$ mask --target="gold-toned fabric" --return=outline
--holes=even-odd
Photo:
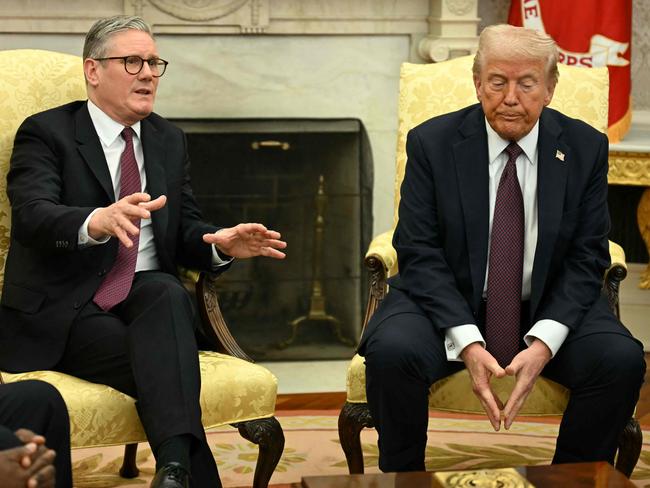
[[[16,131],[25,118],[32,114],[70,102],[87,98],[81,57],[49,51],[24,49],[0,52],[0,292],[3,284],[5,261],[9,245],[10,208],[6,192],[6,179]],[[37,371],[20,374],[1,374],[5,381],[10,382],[26,379],[40,379],[56,386],[64,397],[70,414],[72,447],[102,446],[146,441],[138,416],[133,399],[105,385],[95,384],[63,374],[50,371]],[[265,368],[227,355],[209,352],[200,352],[200,363],[202,380],[201,403],[203,424],[207,428],[237,422],[269,417],[274,414],[277,385],[277,379]],[[196,280],[196,272],[184,271],[183,276]]]
[[[611,266],[616,265],[621,265],[627,269],[626,262],[625,253],[622,247],[618,244],[612,241],[609,241],[609,250],[611,262]]]
[[[372,256],[378,258],[382,263],[389,276],[394,275],[397,271],[397,255],[395,250],[392,245],[393,230],[391,230],[374,237],[370,244],[365,258]]]
[[[394,191],[394,224],[397,224],[400,189],[406,164],[406,136],[410,129],[432,117],[455,111],[478,102],[472,76],[473,56],[466,56],[435,64],[402,64],[400,74],[396,168]],[[571,117],[583,120],[602,132],[607,132],[609,76],[607,68],[579,68],[559,64],[560,77],[550,106]],[[430,391],[429,408],[449,411],[482,413],[483,409],[471,390],[471,385],[467,371],[462,371],[434,384]],[[549,380],[540,377],[520,413],[527,415],[557,415],[563,413],[568,397],[568,390]],[[348,369],[347,386],[347,401],[353,403],[366,403],[364,359],[355,355]],[[366,256],[372,255],[382,260],[389,276],[397,273],[397,257],[392,245],[392,230],[378,236],[372,241]],[[507,398],[513,386],[513,378],[493,381],[501,398]],[[610,251],[613,263],[626,264],[622,247],[610,241]]]
[[[61,392],[69,412],[72,447],[91,447],[123,444],[147,441],[132,398],[106,385],[92,383],[61,373],[50,371],[36,371],[16,374],[1,373],[6,383],[30,379],[38,379],[52,384]],[[200,352],[200,365],[202,385],[201,396],[202,422],[206,428],[255,419],[271,417],[274,413],[277,388],[277,378],[265,368],[243,360],[226,355],[212,352]]]
[[[4,268],[9,245],[10,209],[6,191],[6,178],[15,135],[18,128],[25,118],[32,114],[76,100],[87,99],[81,57],[61,53],[39,50],[21,49],[15,50],[0,51],[0,126],[0,292],[4,281]]]
[[[437,382],[431,387],[429,397],[429,408],[444,411],[483,414],[484,410],[476,396],[472,394],[472,386],[467,370],[462,370]],[[561,385],[540,376],[521,410],[519,415],[562,415],[568,402],[569,391]],[[351,403],[366,403],[365,376],[365,363],[362,357],[355,355],[348,368],[347,381],[347,401]],[[513,376],[500,379],[493,379],[492,384],[495,393],[505,402],[513,389],[515,380]]]

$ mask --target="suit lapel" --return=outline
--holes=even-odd
[[[571,160],[571,150],[561,139],[562,129],[552,117],[551,112],[545,109],[542,113],[540,120],[538,147],[538,176],[537,189],[538,211],[538,236],[532,274],[531,293],[531,316],[533,320],[545,286],[552,255],[563,212],[568,171]]]
[[[98,181],[111,202],[115,202],[115,196],[112,181],[101,143],[95,129],[87,107],[87,102],[75,113],[75,135],[79,151],[85,161]]]
[[[487,256],[489,225],[489,197],[488,182],[489,178],[487,137],[483,113],[477,104],[476,110],[470,112],[459,129],[462,139],[453,145],[455,164],[457,174],[463,214],[465,222],[466,238],[469,254],[469,262],[473,288],[473,310],[478,311],[484,284],[487,260]]]
[[[166,173],[164,168],[165,158],[165,152],[162,139],[162,136],[148,119],[144,119],[141,123],[141,136],[142,140],[147,187],[142,191],[147,191],[151,196],[152,200],[167,193],[166,178]],[[155,236],[163,236],[167,225],[168,211],[167,206],[152,213],[152,223]]]

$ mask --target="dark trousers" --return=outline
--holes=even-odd
[[[563,385],[571,391],[569,402],[562,419],[553,462],[607,461],[613,463],[618,437],[633,413],[645,372],[643,349],[608,310],[604,302],[596,304],[586,316],[583,323],[584,333],[571,333],[541,374]],[[383,310],[381,323],[371,324],[372,330],[365,342],[363,351],[366,364],[366,381],[368,405],[379,434],[379,467],[384,471],[403,471],[424,470],[424,456],[427,438],[429,388],[435,382],[464,368],[464,363],[447,361],[444,345],[444,333],[437,330],[426,316],[416,313],[387,313]],[[387,307],[406,298],[400,290],[392,289],[381,306]],[[590,321],[598,321],[598,333],[588,333]]]
[[[61,488],[72,488],[72,475],[70,453],[70,441],[68,413],[64,402],[58,391],[52,385],[39,381],[29,380],[8,384],[0,385],[0,451],[24,445],[13,432],[22,428],[30,430],[45,437],[47,447],[56,451],[54,466],[56,470],[56,487]]]
[[[201,422],[201,412],[199,403],[200,387],[200,374],[195,329],[196,311],[189,294],[177,278],[169,274],[156,271],[136,273],[131,290],[126,300],[106,313],[91,301],[85,306],[72,326],[63,358],[55,369],[94,382],[108,385],[135,398],[140,419],[154,453],[164,440],[177,435],[190,435],[193,439],[191,454],[191,485],[202,488],[221,486],[216,464],[209,448]]]

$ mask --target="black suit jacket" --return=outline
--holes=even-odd
[[[397,253],[400,273],[389,281],[390,286],[403,291],[408,299],[393,301],[392,306],[379,308],[368,325],[361,342],[360,350],[377,325],[389,315],[402,312],[425,314],[442,334],[447,327],[476,323],[483,292],[487,262],[489,225],[488,164],[488,148],[484,114],[478,103],[459,111],[428,120],[409,132],[406,145],[408,162],[401,190],[399,217],[393,240]],[[552,319],[567,325],[573,333],[595,331],[600,324],[589,323],[590,331],[583,330],[583,317],[593,306],[608,307],[599,297],[604,273],[609,264],[608,234],[609,220],[607,201],[608,142],[605,136],[584,122],[567,117],[546,107],[540,117],[538,148],[538,237],[532,275],[530,306],[531,325],[540,319]]]
[[[91,299],[116,257],[118,241],[112,238],[107,244],[80,249],[77,245],[79,228],[93,209],[110,205],[116,200],[102,146],[89,116],[86,102],[78,101],[28,117],[17,131],[8,177],[7,190],[12,207],[11,241],[5,269],[5,279],[0,308],[0,369],[11,370],[51,369],[61,357],[69,328],[81,307]],[[177,264],[207,271],[211,265],[211,247],[202,241],[202,234],[217,230],[215,226],[203,223],[189,184],[189,162],[183,132],[156,114],[152,114],[140,123],[148,192],[154,198],[164,194],[167,198],[166,207],[152,213],[152,225],[157,254],[162,271],[176,275]]]

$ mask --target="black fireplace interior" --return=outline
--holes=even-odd
[[[226,227],[242,222],[259,222],[281,233],[288,244],[286,259],[281,261],[264,258],[236,260],[228,271],[219,278],[219,302],[225,318],[233,334],[244,350],[256,360],[294,360],[350,358],[359,337],[367,290],[363,259],[372,233],[372,164],[368,140],[362,124],[357,120],[254,120],[176,119],[175,123],[186,132],[191,163],[192,188],[205,220]]]

